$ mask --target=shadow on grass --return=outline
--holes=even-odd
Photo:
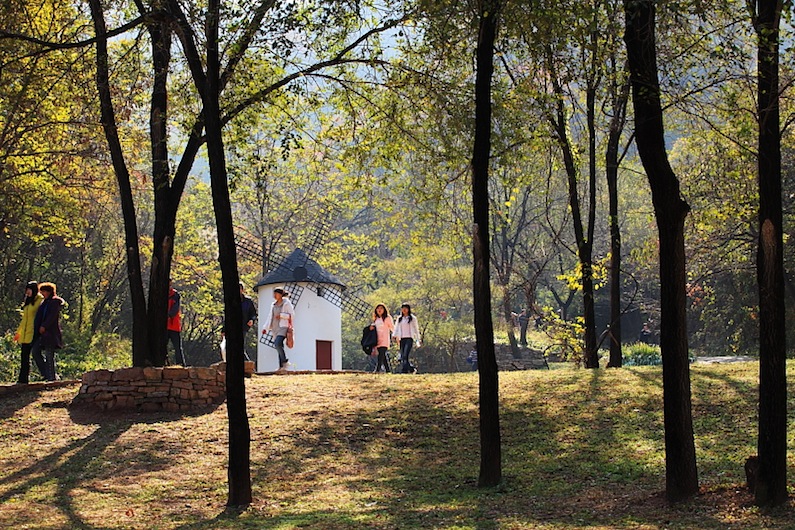
[[[628,433],[615,416],[627,412],[616,405],[610,381],[603,371],[595,370],[576,377],[588,377],[587,385],[567,396],[568,403],[562,411],[547,403],[542,392],[529,393],[524,400],[501,408],[504,483],[492,489],[477,489],[479,449],[477,412],[439,403],[438,397],[420,390],[397,408],[383,406],[338,416],[313,411],[293,426],[291,450],[270,452],[267,459],[253,463],[253,480],[273,507],[267,505],[244,515],[235,527],[279,528],[430,528],[455,526],[491,529],[507,526],[525,528],[552,525],[559,527],[599,526],[613,528],[655,525],[677,528],[669,520],[679,518],[686,521],[694,508],[669,507],[662,494],[664,470],[654,449],[662,447],[662,430],[648,425]],[[344,491],[345,501],[326,510],[313,509],[303,499],[326,487]],[[701,513],[697,523],[706,528],[725,528],[724,521]],[[281,491],[276,483],[292,480],[291,487]],[[640,452],[633,441],[651,446]],[[211,528],[208,523],[183,528]]]
[[[118,527],[114,526],[98,526],[85,521],[77,511],[74,501],[75,489],[91,491],[86,484],[94,479],[117,478],[120,474],[132,476],[170,465],[169,455],[149,450],[125,451],[121,454],[114,454],[116,467],[109,469],[104,465],[114,458],[106,454],[109,448],[135,424],[161,423],[178,420],[187,416],[208,414],[213,409],[207,409],[194,413],[168,413],[102,412],[81,407],[69,410],[70,419],[76,424],[97,426],[91,434],[74,440],[46,455],[34,455],[31,464],[1,479],[0,505],[38,490],[55,487],[55,492],[48,504],[48,509],[62,514],[68,522],[66,528],[92,530]],[[124,466],[124,462],[136,457],[145,461],[145,467]],[[54,402],[49,408],[67,408],[67,402]]]
[[[42,390],[38,390],[1,396],[0,398],[0,420],[6,419],[11,417],[18,411],[39,399]]]

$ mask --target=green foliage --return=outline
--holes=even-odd
[[[64,348],[56,352],[56,363],[57,371],[61,379],[78,379],[87,371],[102,369],[112,370],[130,365],[130,353],[131,349],[130,340],[114,333],[100,332],[93,334],[71,332],[67,330],[64,334]],[[20,346],[14,342],[12,333],[7,333],[0,336],[0,381],[8,382],[17,380],[20,367]],[[31,381],[42,380],[31,357],[31,368],[30,377]]]
[[[643,343],[632,343],[624,346],[623,351],[623,366],[656,366],[662,364],[661,350],[659,346]]]
[[[544,309],[545,316],[544,319],[544,331],[550,340],[546,348],[545,355],[554,355],[563,360],[572,362],[578,366],[582,361],[583,349],[583,344],[582,339],[584,331],[582,318],[578,318],[574,320],[563,320],[560,316],[553,308],[548,307]]]
[[[114,333],[99,332],[92,335],[88,334],[77,334],[73,333],[65,336],[65,348],[57,353],[57,368],[62,379],[79,379],[84,372],[102,369],[112,370],[130,366],[131,341]]]
[[[9,382],[16,381],[19,373],[20,353],[20,348],[18,344],[13,341],[13,332],[8,332],[0,336],[0,381]],[[31,371],[31,376],[35,377],[34,370]]]

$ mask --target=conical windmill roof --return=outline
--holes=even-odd
[[[303,250],[299,249],[295,249],[292,253],[273,269],[264,275],[260,281],[256,284],[255,289],[265,285],[283,284],[294,282],[310,281],[323,284],[337,285],[344,289],[345,285],[336,277],[328,272],[316,262],[307,256]]]

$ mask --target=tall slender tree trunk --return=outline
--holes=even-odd
[[[608,367],[621,367],[623,363],[622,346],[622,333],[621,318],[622,314],[621,285],[621,234],[618,219],[618,188],[619,146],[621,135],[624,129],[629,92],[629,80],[621,83],[620,88],[614,85],[612,90],[613,94],[613,115],[610,125],[605,156],[606,170],[606,177],[609,201],[610,255],[610,325],[609,334],[610,342]]]
[[[479,6],[480,15],[476,65],[475,98],[475,133],[472,163],[473,211],[474,224],[473,237],[473,263],[474,316],[478,359],[480,411],[480,440],[481,458],[478,485],[482,487],[495,486],[501,482],[501,441],[499,417],[498,372],[495,353],[491,303],[490,279],[489,206],[488,184],[491,128],[491,86],[499,2],[482,0]]]
[[[170,269],[174,250],[174,241],[176,229],[176,208],[172,207],[169,181],[170,177],[168,139],[168,99],[167,84],[171,57],[172,35],[169,21],[160,19],[147,25],[152,43],[153,83],[150,110],[150,138],[152,162],[152,179],[154,199],[154,224],[152,258],[149,279],[149,292],[147,316],[150,336],[150,363],[156,366],[166,365],[167,331],[166,327]]]
[[[588,227],[584,226],[579,194],[578,173],[574,153],[568,131],[568,118],[564,104],[565,94],[555,68],[552,50],[547,49],[548,64],[556,100],[555,114],[550,119],[562,151],[564,165],[567,177],[569,205],[572,215],[572,220],[577,248],[577,255],[580,266],[580,276],[583,298],[584,341],[583,363],[586,368],[599,368],[595,319],[594,290],[592,257],[595,210],[595,128],[594,121],[595,91],[590,87],[587,92],[588,119],[589,129],[589,200],[587,213]]]
[[[229,193],[222,130],[220,102],[220,62],[218,36],[220,20],[220,0],[209,0],[206,26],[207,38],[207,63],[206,88],[203,92],[208,155],[210,167],[211,184],[219,247],[219,261],[222,274],[227,346],[227,366],[226,377],[229,426],[229,456],[228,477],[229,483],[228,506],[246,506],[252,502],[252,493],[250,471],[250,430],[246,409],[243,344],[242,313],[231,204]]]
[[[149,365],[149,338],[147,318],[146,298],[144,293],[137,222],[130,177],[119,138],[109,79],[109,60],[106,35],[107,31],[104,14],[100,0],[90,0],[89,4],[95,32],[97,36],[96,49],[96,60],[97,64],[96,81],[100,104],[102,125],[108,144],[115,175],[117,179],[124,226],[126,253],[127,278],[130,290],[132,310],[132,365],[140,367]]]
[[[635,115],[636,144],[650,184],[659,237],[660,284],[661,288],[661,346],[663,362],[663,385],[666,467],[666,496],[671,502],[686,499],[698,493],[698,483],[692,422],[688,345],[686,322],[686,281],[684,239],[684,222],[689,210],[688,204],[681,198],[678,180],[669,163],[665,147],[663,119],[656,56],[655,17],[655,0],[624,0],[626,23],[625,40],[627,47]]]
[[[759,234],[757,254],[757,274],[759,294],[760,350],[759,422],[758,443],[758,466],[755,500],[759,506],[772,506],[781,504],[787,500],[787,410],[785,313],[783,259],[783,235],[781,168],[781,143],[779,105],[779,29],[782,0],[758,0],[754,23],[758,39],[758,103],[759,137],[758,171],[759,187]]]

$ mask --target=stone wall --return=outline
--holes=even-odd
[[[81,387],[78,394],[74,399],[73,405],[89,405],[105,410],[172,411],[185,411],[210,407],[222,403],[226,398],[225,383],[225,363],[218,363],[210,367],[199,367],[129,368],[112,371],[102,370],[88,372],[83,375]]]

